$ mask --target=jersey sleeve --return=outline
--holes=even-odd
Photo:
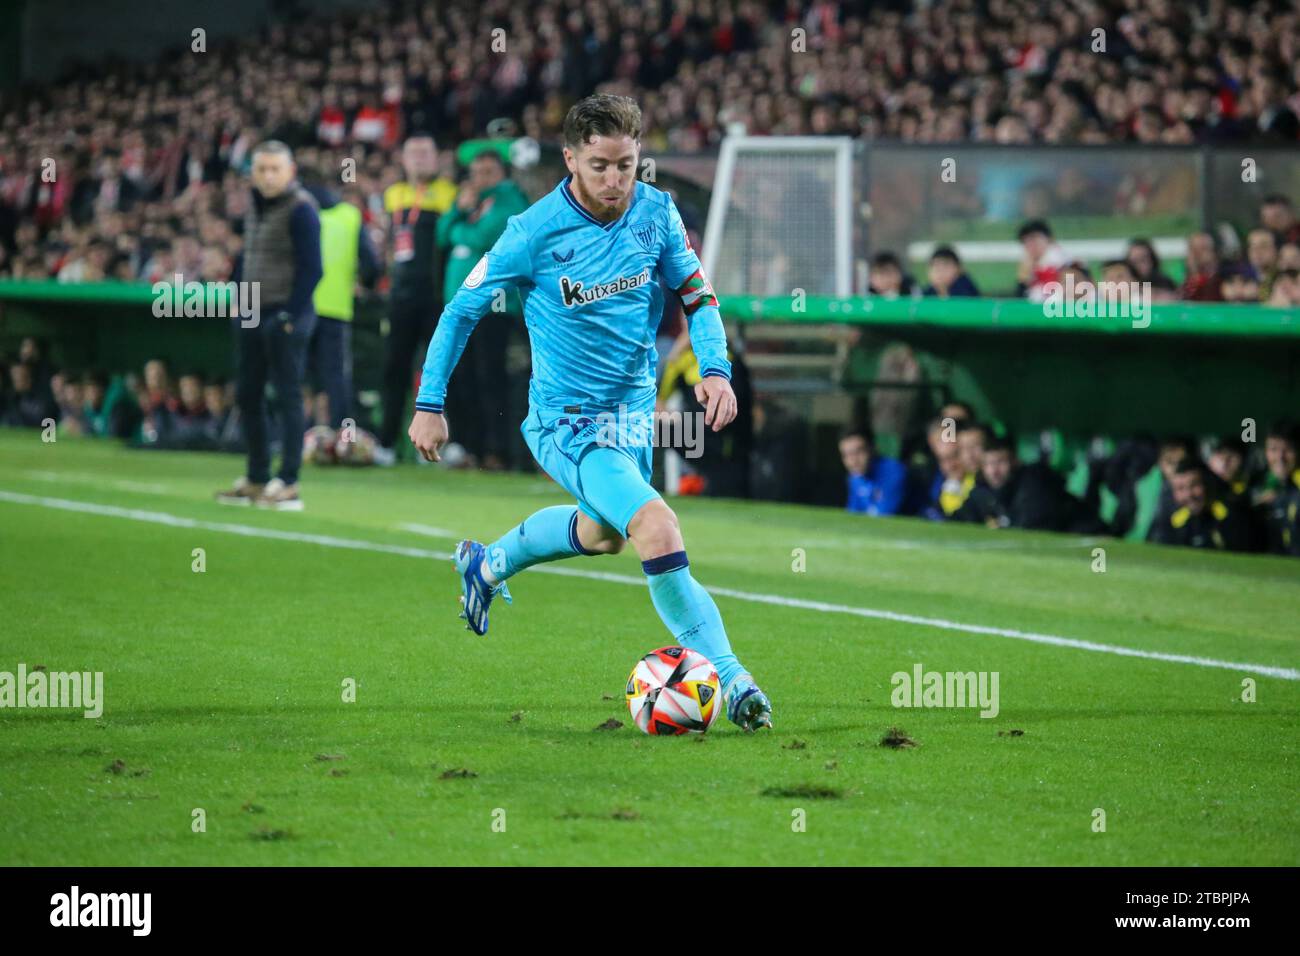
[[[726,338],[715,294],[690,243],[685,227],[674,201],[669,196],[666,205],[667,235],[660,254],[659,265],[660,273],[681,300],[693,350],[698,359],[702,377],[719,376],[730,379],[731,367],[727,357]]]
[[[444,405],[448,381],[472,331],[482,317],[511,290],[531,284],[532,264],[528,238],[518,219],[514,216],[493,246],[476,264],[442,312],[427,351],[416,401],[417,410],[442,413]]]

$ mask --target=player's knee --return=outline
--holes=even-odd
[[[618,554],[622,552],[626,546],[627,542],[625,538],[620,536],[615,538],[610,538],[602,541],[600,546],[596,549],[599,553],[606,554]]]
[[[675,552],[683,549],[679,525],[675,514],[661,498],[648,503],[639,510],[629,525],[629,537],[633,540],[643,557],[647,555],[658,556]]]
[[[578,521],[578,539],[584,550],[594,554],[619,554],[627,544],[626,539],[609,526],[593,521],[585,513],[579,512]]]

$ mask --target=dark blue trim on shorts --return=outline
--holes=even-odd
[[[645,575],[657,575],[667,573],[689,567],[686,551],[679,551],[641,562]]]

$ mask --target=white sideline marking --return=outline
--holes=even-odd
[[[708,590],[713,594],[750,602],[822,612],[844,614],[974,634],[998,636],[1035,643],[1145,659],[1246,672],[1300,682],[1300,670],[1280,667],[1137,649],[1039,633],[969,624],[896,612],[765,594],[712,586]],[[146,522],[169,526],[231,533],[252,537],[317,544],[322,546],[448,561],[450,553],[333,536],[289,531],[223,522],[211,522],[163,513],[64,499],[30,495],[0,490],[0,501]],[[646,587],[644,577],[543,565],[530,569],[537,572]]]
[[[455,532],[447,529],[416,523],[404,523],[397,526],[397,529],[432,537],[459,541],[467,537],[467,535],[459,535]]]

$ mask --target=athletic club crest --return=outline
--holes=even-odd
[[[654,221],[650,220],[637,224],[632,227],[632,232],[634,237],[642,247],[648,251],[654,251],[655,243],[657,232]]]

